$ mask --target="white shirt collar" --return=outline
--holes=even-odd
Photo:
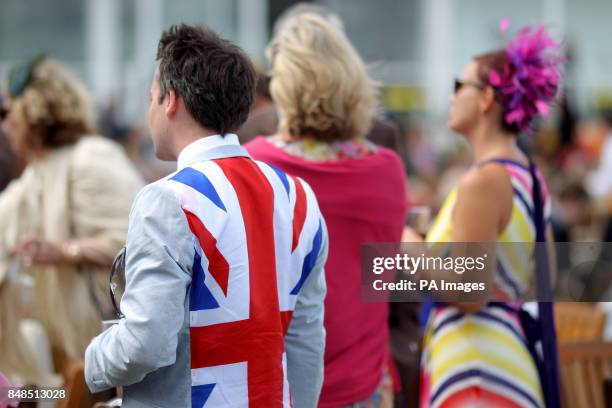
[[[186,167],[201,161],[230,157],[242,156],[249,157],[249,155],[244,148],[240,144],[237,134],[225,134],[224,136],[218,135],[212,135],[201,138],[193,142],[184,148],[180,153],[177,160],[177,168],[180,170]]]

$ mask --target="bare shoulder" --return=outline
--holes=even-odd
[[[458,192],[459,196],[469,197],[473,196],[480,197],[496,197],[510,195],[512,194],[511,184],[509,182],[509,177],[506,171],[502,166],[496,165],[488,165],[471,170],[461,177],[458,186]]]
[[[504,168],[500,166],[485,166],[478,168],[474,168],[463,176],[459,182],[458,186],[456,203],[453,212],[453,222],[455,226],[453,234],[453,240],[459,242],[491,242],[495,241],[509,219],[512,206],[512,187]]]

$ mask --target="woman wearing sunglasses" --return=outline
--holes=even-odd
[[[81,358],[88,343],[99,330],[99,322],[103,315],[112,316],[112,307],[108,298],[108,272],[114,256],[121,247],[126,236],[128,215],[132,199],[142,185],[141,178],[118,145],[94,134],[91,103],[83,86],[61,64],[43,57],[38,57],[11,70],[8,80],[7,97],[3,104],[2,129],[14,153],[28,163],[21,176],[10,184],[0,195],[0,272],[13,268],[17,274],[30,274],[34,281],[34,295],[32,299],[32,315],[44,325],[56,356],[67,358]],[[0,355],[5,355],[9,350],[0,350]]]
[[[425,336],[422,360],[421,407],[457,407],[461,406],[504,407],[557,407],[554,387],[555,369],[543,370],[528,341],[529,333],[521,323],[520,303],[537,271],[532,256],[535,241],[541,241],[544,231],[550,213],[550,203],[543,177],[517,145],[517,139],[537,116],[546,115],[561,79],[558,66],[562,60],[556,54],[558,47],[542,27],[533,31],[524,28],[509,44],[507,48],[476,56],[465,68],[460,78],[455,81],[455,91],[451,99],[450,128],[465,137],[474,154],[474,165],[461,179],[444,204],[426,238],[429,244],[455,242],[496,243],[494,267],[483,270],[482,282],[492,282],[487,294],[474,303],[436,303],[430,314]],[[404,236],[414,242],[421,240],[415,233]]]

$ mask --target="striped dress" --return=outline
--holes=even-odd
[[[505,159],[493,160],[504,166],[510,177],[514,193],[511,218],[506,228],[498,237],[497,254],[497,272],[494,277],[493,297],[499,302],[491,302],[478,312],[464,315],[450,305],[435,305],[430,315],[424,338],[421,385],[421,407],[545,407],[536,366],[527,348],[524,334],[516,310],[532,279],[534,268],[532,252],[536,234],[533,216],[532,181],[529,169],[520,163]],[[452,212],[457,196],[456,188],[447,198],[427,236],[428,244],[433,251],[444,251],[445,244],[451,240],[453,231]],[[542,186],[545,218],[550,217],[550,201],[542,175],[538,170],[537,175]]]

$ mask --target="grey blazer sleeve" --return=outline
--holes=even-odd
[[[91,391],[96,392],[116,386],[126,386],[140,381],[149,373],[161,367],[172,365],[175,361],[179,331],[183,325],[185,305],[191,278],[191,267],[195,250],[186,219],[173,192],[160,181],[144,188],[136,198],[131,211],[127,240],[126,265],[126,289],[121,302],[121,310],[126,317],[96,337],[87,348],[85,356],[85,379]]]
[[[326,293],[326,284],[324,268],[328,253],[328,235],[322,216],[323,236],[321,249],[312,272],[306,281],[298,297],[292,319],[287,333],[285,337],[285,344],[287,356],[287,364],[288,378],[291,388],[295,408],[313,408],[317,407],[323,380],[325,337],[325,330],[323,325],[324,311],[324,301]]]

